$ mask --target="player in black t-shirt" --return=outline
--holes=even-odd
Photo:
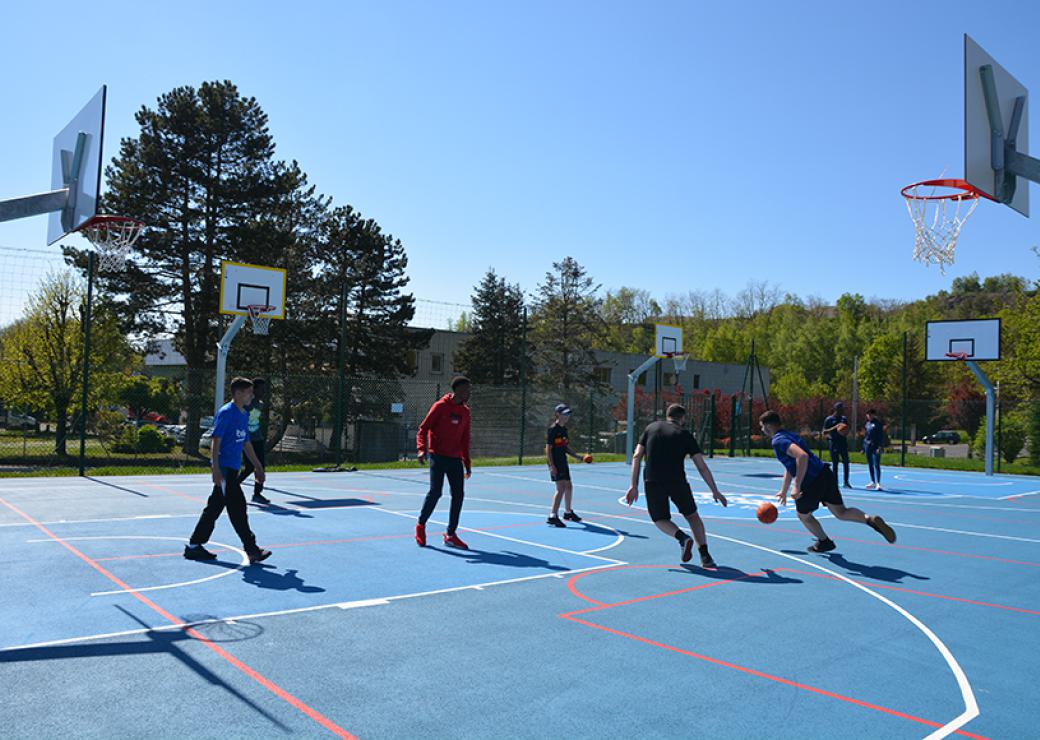
[[[638,500],[638,480],[642,457],[648,457],[645,473],[647,509],[655,525],[664,533],[678,540],[682,553],[682,562],[688,562],[692,556],[692,544],[696,541],[703,568],[713,568],[717,566],[708,551],[704,525],[697,511],[691,488],[686,477],[684,464],[686,456],[691,457],[701,476],[713,494],[714,500],[724,506],[728,505],[726,497],[719,492],[713,477],[703,458],[702,452],[693,434],[684,428],[686,411],[681,405],[673,404],[666,411],[666,420],[650,423],[641,437],[633,455],[631,485],[626,494],[626,501],[630,506]],[[689,523],[693,538],[676,526],[671,519],[670,499]]]
[[[570,418],[571,410],[566,404],[561,403],[555,407],[554,423],[548,428],[546,447],[546,456],[551,480],[555,482],[556,488],[552,501],[551,513],[547,520],[547,524],[557,527],[565,527],[558,514],[561,498],[566,506],[563,519],[577,523],[583,521],[572,509],[572,501],[573,487],[570,475],[568,456],[581,460],[581,456],[570,448],[567,429],[565,425]],[[591,461],[590,457],[585,461]]]

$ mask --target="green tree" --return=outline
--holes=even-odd
[[[120,324],[128,335],[151,337],[172,333],[188,367],[186,451],[197,451],[200,411],[209,399],[204,397],[200,369],[212,367],[221,324],[217,308],[220,261],[228,259],[294,268],[294,278],[310,273],[300,261],[312,256],[299,234],[316,229],[315,214],[323,209],[296,163],[277,162],[266,114],[254,98],[242,96],[232,82],[224,81],[175,88],[159,97],[156,108],[142,107],[135,116],[141,132],[121,141],[119,153],[107,169],[106,210],[141,219],[150,226],[137,242],[126,272],[101,275],[101,284],[117,306]],[[82,268],[86,255],[68,249]]]
[[[137,375],[127,379],[119,393],[119,400],[126,405],[131,415],[137,419],[141,419],[147,412],[154,412],[164,416],[172,416],[179,407],[179,394],[172,380],[165,378],[149,378],[142,375]]]
[[[22,319],[0,332],[0,396],[6,404],[44,412],[55,424],[55,454],[66,456],[70,417],[78,410],[82,392],[84,346],[81,313],[84,306],[85,292],[73,274],[64,272],[46,279],[37,293],[29,299]],[[102,310],[92,320],[92,370],[87,411],[102,408],[115,402],[134,359],[131,349],[116,321]]]
[[[566,389],[596,384],[595,373],[596,362],[593,348],[601,343],[604,331],[601,315],[601,300],[597,296],[599,287],[575,259],[568,257],[553,264],[553,270],[546,273],[545,280],[538,289],[531,320],[536,368],[540,380],[547,384],[557,385]]]
[[[473,311],[470,316],[472,337],[463,344],[456,359],[459,369],[475,382],[496,385],[515,384],[519,382],[521,366],[525,360],[530,368],[530,351],[527,358],[523,357],[524,297],[519,285],[512,285],[490,268],[476,289],[472,298]]]
[[[653,348],[654,336],[654,325],[662,316],[662,309],[647,290],[623,287],[615,291],[608,291],[600,306],[604,328],[604,334],[599,348],[614,351],[646,354]]]

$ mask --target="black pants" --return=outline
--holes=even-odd
[[[832,468],[836,478],[837,477],[839,460],[843,463],[843,469],[844,475],[843,480],[845,484],[849,484],[849,454],[847,445],[840,445],[830,444],[830,452],[832,464]]]
[[[265,443],[264,439],[252,439],[251,437],[250,441],[254,451],[260,463],[266,468],[265,451]],[[238,477],[239,486],[244,482],[246,478],[254,472],[255,467],[246,455],[244,457],[243,466]],[[257,494],[261,492],[263,488],[263,484],[254,480],[254,493]]]
[[[258,549],[255,537],[249,528],[246,500],[239,484],[239,470],[224,467],[222,471],[225,480],[223,489],[215,485],[190,539],[191,545],[201,545],[207,542],[221,513],[227,508],[228,516],[247,553],[255,553]]]
[[[424,501],[419,519],[420,524],[425,525],[431,516],[442,494],[444,480],[447,475],[451,496],[449,522],[447,533],[451,535],[455,534],[458,525],[464,497],[464,468],[462,459],[430,454],[430,489]]]

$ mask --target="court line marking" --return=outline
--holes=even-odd
[[[43,521],[39,523],[46,525],[73,524],[88,523],[106,523],[126,521],[136,521],[173,518],[182,518],[197,517],[197,514],[181,513],[175,514],[159,514],[104,518],[78,519],[66,519]],[[27,522],[12,522],[8,523],[0,523],[0,527],[28,527],[35,526]]]
[[[109,571],[78,549],[53,533],[43,525],[36,522],[38,529],[99,573],[117,585],[126,589],[138,600],[171,623],[185,629],[186,633],[197,640],[232,666],[281,699],[294,708],[337,736],[350,740],[357,740],[353,735],[276,684],[196,630],[189,627],[185,628],[183,620],[171,614],[149,598],[135,591]],[[7,507],[26,520],[31,522],[35,521],[31,516],[1,497],[0,503]]]
[[[91,597],[123,594],[131,592],[145,592],[171,589],[194,585],[215,580],[229,576],[249,566],[249,559],[247,554],[242,550],[223,543],[214,541],[210,543],[239,554],[243,561],[233,569],[224,569],[220,572],[203,578],[162,585],[94,592],[90,593]],[[184,537],[156,536],[115,535],[101,535],[99,536],[85,536],[67,537],[61,538],[65,541],[135,540],[162,540],[184,542]],[[48,538],[26,540],[30,543],[52,543],[56,541]]]
[[[893,524],[903,527],[963,535],[1023,542],[1034,543],[1040,544],[1040,539],[1022,537],[972,531],[952,529],[905,523],[901,522],[890,522]]]

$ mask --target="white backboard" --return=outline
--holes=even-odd
[[[106,88],[104,85],[83,108],[55,138],[53,143],[51,187],[54,191],[65,187],[66,171],[71,167],[78,137],[81,132],[86,135],[81,168],[74,195],[76,204],[69,213],[53,212],[49,215],[47,240],[49,245],[59,240],[91,218],[96,215],[103,168],[103,143],[106,100]]]
[[[667,324],[657,324],[655,335],[655,355],[658,357],[666,357],[671,355],[683,353],[683,331],[681,327]]]
[[[982,361],[994,361],[1000,359],[1000,319],[991,319],[936,321],[927,322],[926,331],[926,359],[930,361],[955,361],[949,357],[947,353],[964,352],[969,360]]]
[[[1021,84],[972,39],[965,34],[964,43],[965,121],[964,126],[965,148],[965,179],[970,183],[990,196],[995,194],[995,175],[992,166],[991,143],[991,132],[979,70],[984,65],[990,65],[993,70],[1005,136],[1008,132],[1015,100],[1018,96],[1027,96],[1027,89]],[[1025,216],[1029,215],[1029,180],[1019,177],[1014,197],[1008,205]],[[1028,154],[1028,96],[1017,137],[1017,152]]]
[[[260,314],[275,319],[285,319],[286,272],[284,269],[224,261],[221,266],[220,301],[220,313],[227,315],[248,315],[247,307],[251,305],[265,305],[274,306],[273,310]]]

